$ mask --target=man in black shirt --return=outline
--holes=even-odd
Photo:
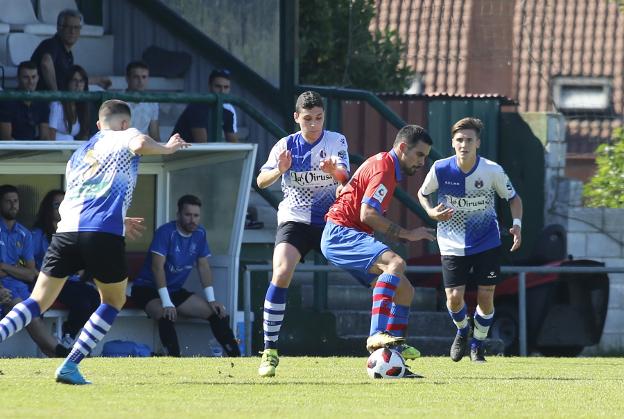
[[[49,127],[48,123],[49,115],[49,106],[47,102],[37,101],[25,101],[16,100],[12,101],[0,101],[0,140],[45,140],[49,139]],[[31,61],[24,61],[19,64],[18,69],[18,90],[23,91],[34,91],[37,85],[39,78],[36,64]]]
[[[211,126],[213,108],[213,104],[201,103],[193,103],[188,105],[180,116],[174,128],[173,133],[178,133],[189,142],[207,142]],[[228,142],[238,142],[236,116],[236,112],[232,105],[227,103],[223,105],[223,123],[222,127],[225,138]],[[209,78],[210,93],[229,94],[230,90],[230,71],[222,69],[212,70]]]
[[[73,47],[79,39],[83,21],[82,15],[78,10],[67,9],[60,12],[57,19],[57,33],[51,38],[46,39],[42,41],[32,54],[31,60],[37,64],[40,74],[40,79],[36,90],[67,90],[66,82],[69,78],[69,73],[74,63],[74,59],[72,51]],[[91,76],[89,82],[99,85],[104,88],[110,87],[111,81],[107,77]]]

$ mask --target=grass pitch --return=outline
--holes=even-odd
[[[408,417],[597,417],[624,417],[624,358],[579,358],[571,359],[490,357],[488,364],[476,365],[464,360],[455,364],[447,358],[426,357],[409,363],[412,370],[427,376],[418,380],[371,380],[365,373],[365,358],[294,358],[282,357],[276,378],[262,379],[256,375],[259,358],[236,359],[220,358],[128,358],[124,359],[96,358],[84,360],[81,369],[86,377],[95,383],[88,386],[68,386],[55,383],[52,376],[60,360],[40,359],[0,359],[0,416],[8,418],[34,417],[57,418],[168,418],[211,417],[230,418],[335,417],[339,418]]]

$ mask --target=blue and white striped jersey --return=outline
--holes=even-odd
[[[292,164],[289,170],[282,175],[281,185],[284,197],[278,208],[278,225],[290,221],[321,226],[325,224],[324,216],[335,199],[335,192],[338,184],[331,175],[322,171],[319,166],[321,161],[333,157],[338,163],[344,165],[349,170],[349,162],[347,141],[342,134],[330,131],[324,130],[320,138],[313,144],[308,143],[299,132],[290,135],[279,140],[272,149],[266,163],[262,166],[261,171],[275,169],[278,164],[278,155],[286,149],[292,152]]]
[[[476,163],[472,170],[467,173],[462,172],[456,163],[456,157],[452,156],[435,162],[426,177],[420,190],[422,195],[426,196],[438,190],[438,203],[454,209],[453,215],[448,221],[438,222],[437,229],[437,239],[441,254],[461,256],[480,253],[501,245],[500,234],[495,207],[495,194],[503,199],[510,200],[516,196],[516,191],[501,166],[494,162],[478,156]]]
[[[131,128],[124,131],[103,130],[94,135],[91,139],[73,153],[66,167],[66,193],[59,209],[61,219],[57,227],[57,232],[103,232],[125,236],[124,218],[131,201],[138,173],[139,156],[133,154],[129,148],[129,143],[132,138],[141,134],[137,129]]]

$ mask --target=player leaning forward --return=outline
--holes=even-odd
[[[277,342],[286,307],[286,294],[297,263],[311,250],[320,251],[320,241],[325,223],[324,217],[328,209],[334,201],[337,186],[348,179],[349,164],[346,138],[341,134],[323,129],[324,117],[324,110],[322,98],[317,92],[306,91],[297,98],[294,120],[302,127],[300,131],[279,140],[273,148],[257,179],[259,188],[266,188],[281,178],[281,185],[284,197],[278,208],[278,225],[273,256],[273,270],[272,279],[265,297],[263,318],[264,346],[261,363],[258,372],[261,377],[273,377],[278,363]]]
[[[372,232],[380,232],[393,241],[401,240],[414,241],[424,239],[433,240],[430,230],[423,227],[412,229],[402,228],[385,217],[397,183],[406,175],[413,175],[423,166],[431,148],[432,140],[422,127],[408,124],[397,133],[392,149],[369,158],[361,165],[347,184],[341,191],[335,203],[327,212],[327,223],[322,236],[321,247],[324,255],[331,263],[348,271],[364,286],[373,288],[373,299],[370,331],[366,346],[370,352],[382,347],[395,346],[407,360],[416,358],[421,355],[416,349],[404,343],[408,320],[410,305],[414,296],[414,290],[405,275],[406,262],[385,244],[375,239]]]
[[[509,232],[514,236],[511,251],[517,250],[521,243],[522,202],[504,171],[498,164],[478,156],[477,151],[480,145],[480,134],[484,124],[477,118],[464,118],[454,124],[451,131],[455,156],[436,161],[431,168],[418,194],[419,201],[431,218],[438,221],[437,238],[442,257],[443,278],[449,313],[458,330],[450,351],[451,360],[458,361],[466,354],[470,342],[470,356],[472,361],[485,362],[483,342],[486,338],[494,316],[494,290],[500,275],[500,234],[495,207],[495,194],[509,202],[514,224]],[[467,320],[467,307],[463,297],[468,280],[474,280],[478,287],[477,306],[474,315],[474,325],[473,338],[469,338],[470,327]],[[428,198],[434,191],[438,191],[437,206],[432,206]]]
[[[137,176],[140,155],[171,154],[189,145],[175,133],[166,144],[161,144],[130,127],[131,115],[128,105],[120,100],[108,100],[101,105],[98,114],[98,133],[74,152],[67,164],[66,173],[67,191],[59,210],[61,219],[43,261],[42,268],[31,296],[14,307],[0,323],[0,342],[5,340],[49,308],[58,296],[68,276],[83,269],[92,274],[101,297],[101,304],[86,323],[68,356],[56,372],[56,381],[69,384],[89,384],[80,373],[78,365],[107,333],[124,304],[127,281],[125,254],[125,235],[136,233],[141,229],[131,219],[124,222],[125,213],[130,204]]]

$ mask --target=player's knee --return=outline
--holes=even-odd
[[[451,293],[447,295],[447,302],[448,308],[449,308],[453,311],[457,311],[461,309],[462,308],[464,304],[463,297],[461,294],[457,293]]]
[[[399,256],[395,254],[390,260],[387,266],[388,272],[388,273],[397,274],[402,274],[404,273],[406,268],[406,264],[404,260]]]

